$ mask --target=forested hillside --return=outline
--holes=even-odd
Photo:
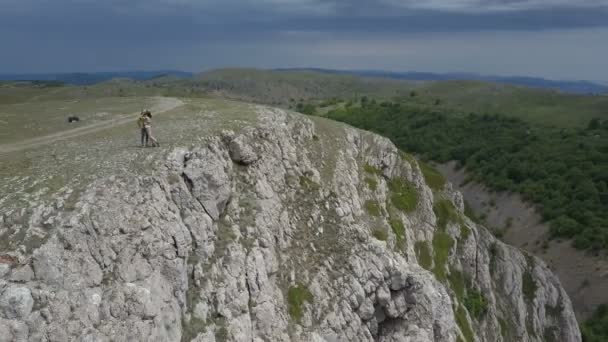
[[[350,106],[329,111],[327,117],[348,123],[361,128],[377,132],[390,138],[401,148],[437,162],[456,160],[471,173],[472,179],[479,181],[498,191],[507,190],[523,194],[526,199],[538,205],[544,219],[550,223],[552,238],[571,238],[575,247],[595,251],[608,250],[608,120],[592,119],[586,128],[557,129],[531,125],[519,119],[493,115],[447,113],[404,103],[362,101],[360,106]]]

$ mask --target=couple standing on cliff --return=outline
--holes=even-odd
[[[141,139],[141,147],[148,147],[148,141],[151,141],[151,146],[156,147],[160,146],[157,140],[152,136],[151,125],[152,114],[149,110],[141,111],[141,114],[138,120],[138,125],[140,129]]]

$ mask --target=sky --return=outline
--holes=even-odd
[[[173,69],[196,72],[221,67],[254,67],[269,68],[310,67],[401,71],[464,72],[483,74],[535,76],[556,79],[580,79],[608,82],[608,0],[261,0],[0,0],[0,73],[82,72]]]

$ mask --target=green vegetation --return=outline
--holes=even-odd
[[[377,190],[378,183],[376,179],[369,177],[365,177],[365,181],[367,184],[370,190],[374,191]]]
[[[397,208],[405,212],[411,212],[415,210],[417,206],[418,202],[418,193],[414,185],[403,179],[398,178],[396,179],[391,179],[388,184],[391,194],[390,196],[392,204]]]
[[[600,305],[596,310],[591,318],[581,325],[581,330],[583,337],[583,341],[588,342],[604,342],[608,340],[608,305]]]
[[[496,242],[494,242],[490,245],[489,250],[490,261],[489,268],[490,274],[493,275],[496,265],[498,253],[498,246]]]
[[[295,286],[290,287],[288,291],[288,298],[289,312],[291,316],[295,321],[299,322],[301,319],[303,314],[302,309],[302,305],[306,302],[311,303],[313,300],[313,296],[307,288],[307,287],[301,284],[296,284]]]
[[[369,100],[357,107],[341,108],[328,112],[327,117],[382,134],[393,140],[401,149],[415,153],[424,159],[430,159],[440,163],[455,160],[469,171],[473,180],[486,184],[494,191],[512,191],[522,194],[525,199],[536,204],[544,219],[550,223],[552,238],[572,238],[575,248],[597,250],[608,249],[608,148],[608,120],[564,128],[542,126],[511,117],[450,110],[442,106],[426,107],[411,99],[399,102],[375,104]],[[435,189],[442,183],[433,177],[433,173],[425,170],[427,180]]]
[[[522,291],[524,295],[524,297],[528,303],[532,303],[535,298],[536,291],[537,289],[537,285],[530,270],[526,270],[523,275],[522,278]]]
[[[414,247],[420,266],[428,270],[430,270],[431,269],[433,260],[430,251],[428,244],[426,241],[418,241],[420,242],[416,242]]]
[[[433,210],[437,218],[437,224],[440,229],[445,230],[448,223],[453,222],[459,222],[460,218],[453,205],[452,202],[446,199],[439,199],[434,202]]]
[[[368,214],[372,216],[379,217],[381,216],[382,212],[380,205],[377,201],[373,200],[367,200],[365,203],[365,208]]]
[[[498,320],[500,327],[500,331],[503,338],[503,339],[507,339],[511,334],[512,329],[513,330],[512,326],[504,319],[499,317]]]
[[[445,232],[441,231],[436,231],[434,235],[433,241],[434,259],[434,265],[433,272],[439,281],[444,281],[446,278],[446,267],[450,251],[454,243],[454,242],[450,235]]]
[[[372,175],[382,176],[382,171],[378,168],[366,163],[364,166],[364,171],[369,174]]]
[[[316,114],[316,109],[313,105],[309,104],[298,103],[296,107],[296,110],[301,113],[309,115],[313,115]]]
[[[487,312],[488,306],[487,300],[485,298],[480,292],[474,289],[469,289],[464,299],[464,304],[470,314],[474,317],[478,319],[482,318],[485,313]]]
[[[446,181],[444,177],[436,170],[428,164],[423,162],[419,162],[419,166],[427,184],[428,184],[430,188],[436,191],[440,191],[445,185]]]
[[[448,280],[451,288],[454,292],[459,301],[463,301],[465,294],[466,289],[465,278],[463,273],[455,269],[450,269],[450,272],[448,276]]]
[[[390,225],[392,230],[396,237],[397,245],[401,247],[404,245],[406,238],[405,232],[405,228],[401,220],[395,218],[391,218],[389,222]]]
[[[309,191],[319,190],[320,186],[320,185],[315,182],[310,178],[306,176],[300,176],[299,179],[300,186],[305,189]]]
[[[377,228],[372,231],[372,235],[377,239],[381,241],[386,241],[388,238],[388,234],[386,230],[386,229],[381,228]]]
[[[475,341],[473,332],[467,318],[466,311],[462,306],[459,306],[455,313],[456,322],[462,333],[466,342],[473,342]]]
[[[460,240],[464,241],[468,240],[469,236],[470,236],[471,232],[470,228],[463,224],[461,224],[460,227]]]

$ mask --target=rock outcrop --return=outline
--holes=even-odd
[[[0,235],[4,239],[16,238],[10,233],[27,231],[25,240],[35,239],[38,228],[48,232],[43,242],[0,252],[6,256],[0,259],[0,341],[384,341],[581,341],[572,306],[560,283],[543,262],[495,239],[485,228],[476,225],[464,215],[462,197],[447,184],[428,185],[416,160],[398,151],[388,139],[335,123],[311,119],[277,110],[257,106],[259,125],[236,131],[225,131],[191,148],[177,148],[167,152],[165,165],[149,176],[118,174],[95,181],[68,208],[62,200],[34,210],[34,218],[20,221],[18,212],[3,212],[0,219]]]

